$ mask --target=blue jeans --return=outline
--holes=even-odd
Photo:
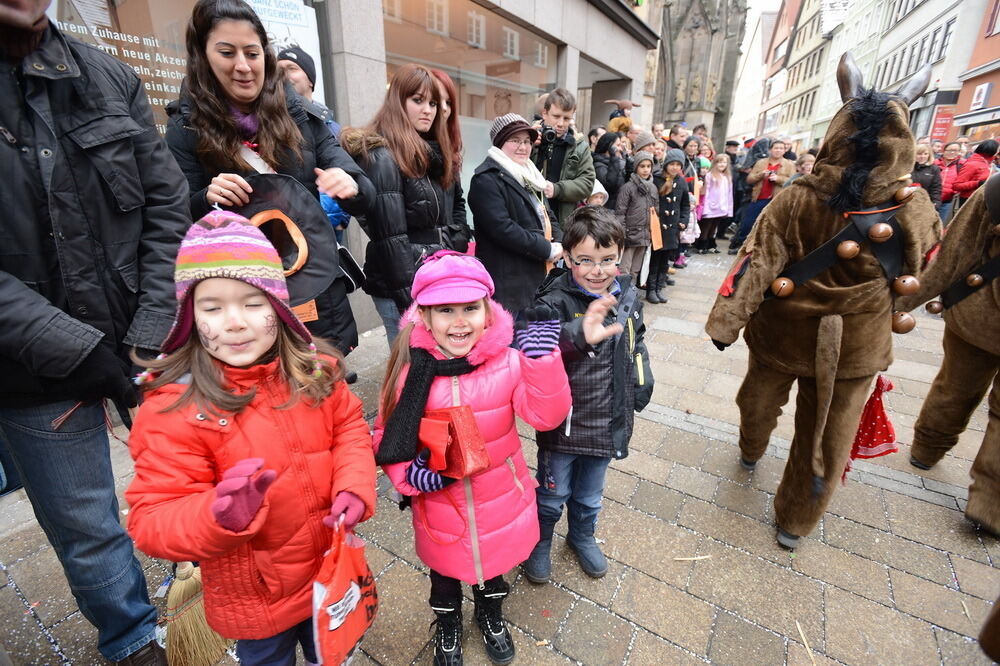
[[[296,645],[301,644],[306,662],[314,664],[318,662],[313,633],[312,618],[308,618],[300,623],[270,638],[253,640],[238,640],[236,647],[236,654],[244,666],[294,666],[296,662]]]
[[[941,219],[945,224],[949,221],[948,218],[951,212],[952,207],[955,199],[953,199],[947,202],[943,202],[937,205],[936,209]]]
[[[382,319],[386,332],[387,342],[391,348],[399,332],[399,326],[401,314],[394,300],[377,296],[371,296],[378,313]]]
[[[71,590],[82,613],[98,630],[98,649],[109,661],[121,660],[153,640],[157,613],[149,601],[144,574],[133,552],[133,543],[121,526],[103,408],[99,403],[80,408],[55,432],[50,423],[76,403],[67,401],[26,408],[0,407],[0,446],[6,447],[16,466],[38,521],[61,562]]]
[[[770,203],[771,199],[764,199],[748,203],[743,210],[743,216],[737,233],[733,238],[731,242],[731,247],[740,247],[752,230],[757,219],[766,205]]]
[[[537,479],[539,484],[536,494],[540,524],[556,524],[561,516],[563,505],[567,506],[569,528],[568,537],[571,542],[578,538],[582,539],[593,535],[598,513],[601,509],[606,472],[611,460],[607,457],[566,454],[538,449]]]

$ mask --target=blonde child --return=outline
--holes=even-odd
[[[695,247],[702,254],[719,253],[716,243],[716,232],[718,228],[726,228],[730,224],[733,213],[733,193],[729,157],[725,154],[718,154],[712,161],[711,168],[704,178],[705,187],[702,198],[702,217],[700,221],[701,232]]]
[[[216,210],[190,227],[178,250],[175,278],[178,307],[175,322],[162,348],[164,353],[138,378],[146,394],[128,442],[136,473],[125,495],[131,507],[127,527],[138,548],[149,555],[174,561],[199,561],[202,571],[207,622],[223,637],[238,640],[236,652],[243,664],[293,664],[297,642],[310,663],[317,661],[312,634],[312,586],[337,520],[349,528],[372,515],[375,505],[375,472],[371,441],[359,400],[346,388],[340,353],[311,335],[290,309],[281,259],[261,231],[236,214]]]
[[[494,283],[480,261],[472,257],[443,250],[430,258],[416,272],[411,292],[414,303],[406,312],[388,364],[375,431],[376,458],[399,493],[411,499],[416,553],[431,570],[430,606],[436,615],[435,664],[462,664],[462,581],[472,585],[476,620],[483,637],[488,657],[495,663],[509,663],[514,657],[514,645],[502,613],[503,600],[510,590],[502,575],[526,559],[539,537],[534,481],[523,457],[514,415],[542,431],[556,427],[568,415],[571,403],[568,382],[558,347],[560,327],[555,314],[529,311],[529,324],[515,333],[510,315],[492,299]],[[489,454],[489,468],[461,479],[448,478],[429,468],[429,450],[418,442],[425,411],[463,405],[470,407]],[[513,339],[521,351],[510,347]]]

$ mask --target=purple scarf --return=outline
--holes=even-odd
[[[256,112],[245,113],[238,109],[234,105],[230,104],[230,112],[243,139],[250,140],[255,137],[259,129],[259,122]]]

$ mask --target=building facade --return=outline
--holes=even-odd
[[[959,75],[962,84],[953,121],[953,127],[946,136],[950,139],[958,135],[968,136],[972,145],[984,140],[1000,138],[1000,0],[991,0],[976,37],[972,53],[966,70]]]
[[[778,14],[777,12],[763,12],[750,20],[747,35],[741,48],[742,52],[737,70],[734,102],[727,129],[727,139],[742,142],[756,135],[760,111],[761,91],[761,82],[764,78],[765,57]]]
[[[786,92],[788,80],[788,71],[786,67],[788,52],[802,0],[783,0],[777,16],[765,58],[765,78],[761,96],[756,135],[774,134],[778,132],[783,103],[786,99]]]

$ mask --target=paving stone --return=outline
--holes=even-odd
[[[42,634],[36,617],[24,605],[12,586],[8,585],[0,589],[0,627],[4,627],[0,634],[0,644],[14,664],[43,664],[58,663],[60,660],[55,651],[54,647]]]
[[[752,473],[742,468],[738,461],[740,453],[738,446],[731,445],[720,442],[709,446],[700,469],[716,476],[725,478],[740,484],[749,484],[756,471]]]
[[[706,655],[716,609],[699,599],[676,588],[631,569],[625,574],[619,591],[612,605],[612,610],[642,627],[680,646],[700,655]]]
[[[706,500],[712,500],[719,482],[719,478],[697,469],[679,464],[675,464],[671,470],[669,476],[666,481],[666,485],[684,493]]]
[[[51,548],[44,533],[37,524],[31,523],[18,530],[0,538],[0,563],[9,566],[23,558],[31,556],[45,549]]]
[[[822,650],[832,657],[848,664],[906,664],[910,666],[939,663],[936,642],[931,626],[927,623],[835,587],[826,587],[826,647]]]
[[[604,607],[609,607],[618,588],[619,582],[627,568],[623,565],[613,560],[608,560],[608,572],[604,577],[595,579],[584,573],[575,554],[566,544],[562,537],[556,537],[552,548],[552,580],[574,592]]]
[[[971,637],[978,635],[981,626],[987,616],[992,603],[948,588],[900,571],[891,571],[890,575],[896,607],[906,612],[939,626]]]
[[[612,460],[610,467],[635,476],[662,484],[666,482],[671,469],[671,463],[657,456],[639,451],[632,451],[628,457],[620,460]]]
[[[685,496],[679,492],[663,486],[645,480],[641,480],[630,504],[642,512],[652,514],[666,521],[674,521],[681,506],[685,500]]]
[[[947,666],[988,666],[995,663],[983,653],[976,639],[964,636],[936,627],[934,631],[941,654],[941,663]]]
[[[515,648],[516,663],[543,666],[568,666],[575,663],[559,654],[553,649],[550,642],[540,646],[535,638],[513,625],[510,629]],[[480,631],[471,610],[464,615],[463,659],[465,663],[474,664],[489,664]],[[433,664],[433,648],[429,645],[426,651],[427,664]]]
[[[700,466],[705,454],[711,443],[707,438],[691,433],[668,427],[666,435],[658,450],[654,453],[662,458],[696,468]]]
[[[38,603],[33,609],[44,626],[48,627],[64,619],[78,609],[75,600],[71,593],[61,566],[53,550],[50,548],[40,551],[30,558],[24,559],[8,568],[8,573],[30,604]]]
[[[668,428],[662,424],[642,417],[639,413],[634,418],[632,437],[630,443],[630,449],[637,449],[648,453],[655,454],[660,447],[667,434]]]
[[[1000,568],[983,564],[953,555],[951,558],[960,591],[991,601],[997,599],[1000,594]]]
[[[710,503],[691,499],[684,504],[677,520],[678,524],[740,549],[749,551],[773,561],[784,562],[787,558],[787,552],[778,545],[775,538],[775,527],[716,506]]]
[[[604,497],[612,499],[623,504],[628,504],[633,496],[640,482],[639,478],[633,475],[611,467],[609,467],[606,473],[604,492]]]
[[[699,338],[705,335],[704,330],[704,325],[697,322],[692,322],[665,316],[657,316],[653,323],[653,328],[662,331],[666,331],[679,334],[690,337]],[[671,302],[677,297],[672,294]]]
[[[837,666],[841,663],[836,661],[824,655],[817,652],[811,644],[808,651],[802,644],[790,640],[788,642],[786,666]]]
[[[700,389],[684,391],[680,399],[675,405],[677,409],[696,415],[716,419],[735,424],[739,424],[739,412],[733,400],[720,398],[702,393]]]
[[[773,455],[765,455],[757,461],[757,466],[750,476],[750,482],[753,487],[764,491],[772,495],[775,494],[782,478],[786,461]]]
[[[558,627],[567,615],[576,598],[569,592],[550,584],[544,585],[533,585],[521,576],[513,587],[510,595],[504,605],[505,616],[512,622],[537,638],[551,641],[556,635]]]
[[[685,587],[692,563],[673,561],[674,557],[697,555],[699,537],[688,531],[616,504],[605,506],[605,512],[599,527],[599,534],[606,539],[605,552],[607,556],[658,579],[679,587]]]
[[[369,567],[376,577],[391,564],[396,559],[393,554],[374,544],[368,543],[365,550],[366,557]]]
[[[379,609],[375,622],[366,634],[364,640],[364,650],[373,659],[386,666],[410,664],[431,637],[428,627],[434,616],[427,603],[429,591],[429,578],[402,562],[397,562],[379,578]]]
[[[974,529],[960,512],[932,505],[895,493],[885,493],[888,508],[890,524],[895,534],[978,561],[987,562],[987,554]]]
[[[698,554],[711,554],[711,559],[696,561],[687,591],[694,595],[785,636],[795,636],[797,619],[808,635],[817,637],[817,648],[822,649],[823,623],[823,585],[788,569],[720,544],[705,540]]]
[[[72,664],[101,664],[106,663],[97,648],[98,638],[98,631],[83,616],[80,612],[76,612],[49,629],[51,635],[58,645],[61,652]]]
[[[676,407],[682,398],[685,392],[682,388],[678,387],[661,380],[657,380],[654,385],[653,392],[651,398],[651,405],[659,405],[669,407]]]
[[[860,483],[850,482],[845,486],[838,487],[834,493],[827,510],[829,513],[837,515],[884,530],[889,530],[889,525],[883,495],[883,490]]]
[[[818,540],[808,539],[801,548],[796,549],[796,558],[789,558],[792,568],[809,576],[855,593],[882,604],[891,605],[888,572],[886,566],[852,553],[829,546]]]
[[[624,621],[605,610],[581,600],[575,606],[568,617],[565,626],[552,643],[556,648],[571,658],[593,666],[622,664],[632,635],[632,628]]]
[[[694,664],[702,664],[708,661],[703,658],[699,658],[651,633],[638,629],[626,664],[630,666],[662,666],[667,663],[673,666],[690,666]]]
[[[709,370],[676,362],[668,362],[653,360],[650,365],[657,384],[661,383],[690,391],[701,392],[709,377]]]
[[[742,666],[746,664],[780,664],[784,662],[785,648],[783,639],[774,633],[756,626],[737,616],[728,613],[720,612],[712,630],[712,640],[709,655],[711,663],[721,666]]]
[[[743,380],[742,376],[736,376],[719,372],[714,372],[709,377],[704,389],[706,394],[711,395],[725,399],[733,400],[738,392]]]
[[[824,519],[823,537],[826,543],[832,546],[923,577],[943,585],[951,584],[953,578],[947,554],[879,530],[837,517],[828,515]]]
[[[357,532],[365,540],[382,548],[389,553],[399,557],[417,568],[423,566],[414,549],[414,537],[410,511],[400,511],[396,503],[383,497],[379,497],[375,514],[372,518],[358,526]]]
[[[724,479],[719,482],[714,499],[714,503],[719,506],[763,522],[767,513],[767,507],[772,499],[768,494],[762,491]]]

